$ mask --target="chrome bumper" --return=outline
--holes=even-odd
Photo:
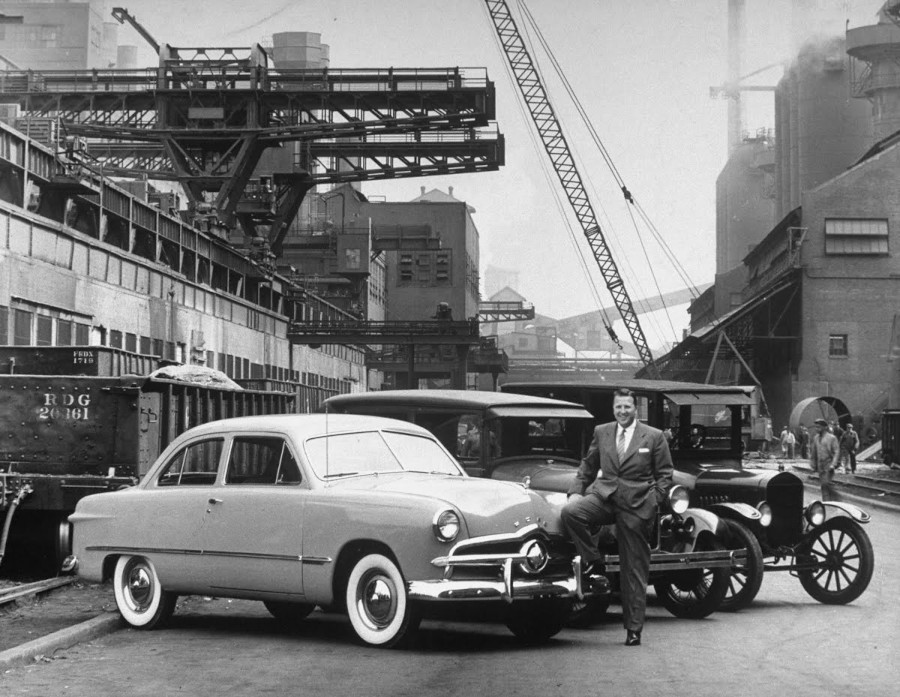
[[[408,584],[408,593],[411,600],[426,601],[501,600],[510,603],[516,600],[522,600],[553,597],[560,598],[582,598],[586,596],[609,595],[609,587],[607,579],[601,576],[591,576],[591,589],[582,588],[581,557],[575,557],[572,563],[572,573],[563,578],[513,578],[513,565],[516,560],[510,556],[502,563],[502,578],[495,581],[473,579],[457,580],[449,579],[413,581]]]

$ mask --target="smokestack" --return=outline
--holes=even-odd
[[[426,187],[424,185],[420,187],[420,195],[423,195],[424,197]]]
[[[448,188],[449,194],[452,198],[453,194],[453,186],[450,186]]]

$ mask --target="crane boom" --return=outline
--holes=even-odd
[[[136,18],[127,11],[127,9],[120,7],[114,7],[112,10],[112,16],[119,21],[119,23],[124,25],[126,21],[131,25],[152,48],[158,55],[160,51],[160,45],[152,35],[138,22]]]
[[[632,303],[598,222],[577,167],[541,80],[505,0],[485,0],[495,30],[542,142],[598,264],[603,278],[642,361],[654,376],[656,372],[651,353]],[[623,192],[630,201],[630,194],[623,186]],[[607,327],[613,337],[611,328]]]

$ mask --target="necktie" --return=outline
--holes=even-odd
[[[625,430],[623,429],[619,431],[617,443],[617,452],[620,463],[624,457],[625,451]]]

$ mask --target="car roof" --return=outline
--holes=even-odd
[[[653,392],[676,393],[686,392],[697,393],[750,393],[754,390],[754,386],[730,385],[720,385],[678,381],[642,379],[635,378],[601,383],[577,381],[509,381],[502,384],[500,389],[527,388],[582,388],[586,389],[599,388],[611,392],[619,388],[626,388],[636,392]]]
[[[338,395],[325,400],[325,407],[340,407],[344,405],[375,404],[408,404],[414,402],[417,406],[448,407],[457,407],[479,409],[501,406],[571,407],[575,409],[583,409],[582,405],[571,402],[536,396],[511,393],[470,390],[451,390],[430,389],[426,390],[396,390]]]
[[[214,421],[193,427],[190,431],[191,436],[225,432],[244,432],[248,431],[265,432],[290,433],[296,438],[303,439],[333,433],[387,429],[404,431],[424,435],[431,435],[426,429],[406,421],[376,416],[331,413],[333,414],[283,414],[248,416],[231,418]]]

